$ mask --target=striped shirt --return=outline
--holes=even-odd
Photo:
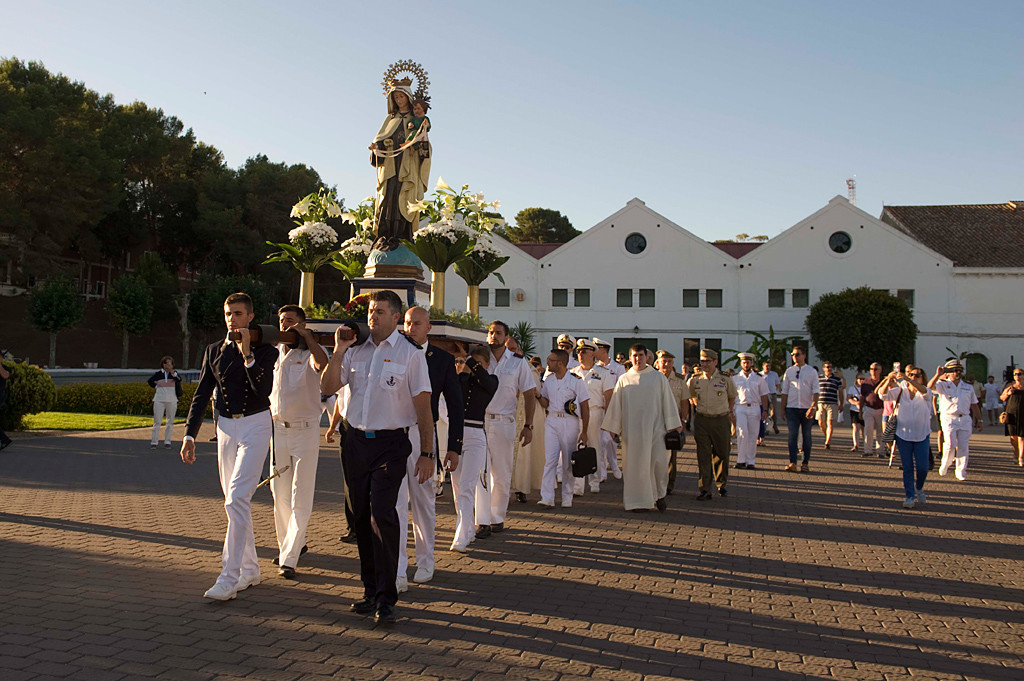
[[[839,404],[839,393],[842,383],[840,378],[835,375],[828,377],[822,374],[819,379],[819,403],[826,404]]]

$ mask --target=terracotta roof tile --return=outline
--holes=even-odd
[[[916,206],[884,206],[880,219],[931,249],[952,260],[957,267],[1024,267],[1024,200],[995,204]]]
[[[763,244],[755,242],[715,241],[710,244],[736,259],[740,259]]]
[[[527,254],[537,259],[541,259],[562,245],[561,243],[515,243],[516,246]]]

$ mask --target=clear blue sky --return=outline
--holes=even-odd
[[[434,158],[431,185],[439,175],[454,186],[464,183],[501,202],[506,219],[529,205],[559,209],[580,229],[587,229],[634,198],[709,241],[745,233],[775,235],[846,191],[845,178],[856,175],[859,206],[877,217],[884,204],[992,203],[1024,198],[1021,160],[1024,155],[1024,49],[1017,2],[877,1],[588,2],[258,2],[105,0],[97,3],[0,0],[0,56],[36,60],[124,103],[138,99],[178,117],[203,140],[221,149],[232,167],[261,152],[275,161],[310,164],[352,204],[374,191],[366,146],[386,114],[379,80],[388,64],[401,58],[419,61],[431,79]]]

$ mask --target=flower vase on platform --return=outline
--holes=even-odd
[[[479,285],[469,285],[467,295],[467,312],[473,315],[479,315]]]
[[[445,272],[441,272],[431,271],[431,278],[430,307],[445,310]]]
[[[314,272],[301,272],[300,290],[299,297],[299,306],[305,310],[312,306],[313,302]]]

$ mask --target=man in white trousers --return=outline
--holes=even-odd
[[[278,310],[279,327],[283,331],[293,331],[299,335],[300,341],[293,345],[282,344],[278,346],[279,356],[274,368],[274,384],[270,399],[274,428],[272,467],[270,485],[274,501],[275,529],[279,547],[278,563],[280,576],[294,580],[299,558],[305,546],[305,538],[313,503],[320,445],[320,421],[322,410],[320,387],[320,373],[328,362],[328,355],[305,325],[305,312],[299,305],[285,305]]]
[[[966,480],[966,471],[969,455],[969,441],[972,431],[972,425],[981,431],[983,424],[978,398],[973,386],[961,379],[963,368],[958,359],[952,359],[943,366],[937,367],[935,374],[927,384],[938,396],[938,408],[943,437],[942,457],[938,474],[943,477],[955,460],[955,475],[957,480],[962,481]]]
[[[465,410],[463,446],[459,466],[452,474],[452,485],[457,517],[456,527],[450,551],[466,554],[469,544],[476,539],[474,512],[475,492],[486,462],[487,450],[484,428],[486,413],[486,408],[498,387],[498,378],[487,371],[491,357],[489,348],[478,346],[471,349],[470,354],[460,366],[459,379]]]
[[[577,352],[580,363],[569,371],[583,380],[588,392],[589,424],[587,431],[587,441],[596,447],[601,447],[601,426],[604,418],[605,410],[615,385],[616,379],[608,369],[595,363],[596,346],[588,339],[578,339],[577,344]],[[601,471],[599,470],[587,478],[591,492],[596,493],[600,491]],[[576,493],[581,495],[584,478],[576,478]]]
[[[248,327],[254,317],[251,298],[243,293],[233,293],[224,302],[224,316],[229,336],[208,346],[205,351],[198,384],[190,408],[180,455],[183,462],[192,465],[196,459],[195,438],[202,424],[204,414],[215,387],[218,394],[214,408],[220,417],[217,422],[217,444],[218,468],[227,519],[227,528],[222,554],[222,570],[214,585],[204,593],[204,597],[220,601],[234,599],[239,591],[260,583],[260,570],[257,558],[251,512],[251,499],[257,487],[268,451],[273,427],[269,399],[273,383],[273,368],[279,353],[275,346],[263,344],[252,347]]]
[[[415,473],[420,450],[418,428],[411,428],[408,435],[413,448],[407,463],[407,474],[400,485],[396,507],[400,525],[396,587],[399,593],[408,591],[408,529],[411,510],[417,569],[413,579],[415,583],[427,583],[434,577],[435,561],[434,553],[436,522],[435,476],[419,482]],[[446,470],[456,471],[463,444],[463,402],[453,356],[441,348],[428,343],[428,335],[431,328],[429,314],[425,308],[409,307],[404,317],[404,334],[419,346],[426,358],[431,386],[432,419],[431,432],[435,432],[440,398],[443,394],[448,410],[448,430],[447,451],[444,460]]]
[[[741,364],[741,371],[734,375],[732,379],[737,391],[735,404],[737,446],[737,461],[735,469],[756,469],[756,449],[762,415],[767,415],[771,406],[769,389],[764,378],[754,370],[755,355],[744,352],[738,354]]]
[[[486,483],[483,479],[477,486],[475,507],[477,539],[481,539],[503,530],[509,500],[514,460],[514,446],[516,438],[516,410],[519,392],[523,393],[526,421],[518,437],[522,445],[529,444],[532,439],[533,417],[536,400],[535,392],[536,382],[528,362],[520,355],[512,353],[505,345],[508,335],[508,325],[495,319],[488,327],[487,342],[493,356],[487,371],[498,377],[499,385],[487,408],[484,428],[488,451]]]
[[[577,376],[568,372],[569,354],[561,349],[555,349],[550,352],[547,359],[548,374],[542,382],[540,392],[540,405],[546,410],[545,431],[545,461],[542,478],[540,506],[550,508],[555,506],[556,472],[561,461],[562,494],[561,499],[561,508],[571,508],[575,484],[571,466],[571,456],[579,444],[586,445],[588,440],[589,412],[589,396],[586,384]]]
[[[617,447],[611,432],[602,430],[601,438],[598,444],[596,440],[593,444],[598,450],[598,473],[600,477],[600,482],[605,482],[609,468],[616,479],[622,479],[622,473],[617,460]],[[627,370],[622,364],[609,356],[610,343],[594,336],[592,340],[596,348],[595,355],[595,362],[611,372],[613,379],[613,384]]]

